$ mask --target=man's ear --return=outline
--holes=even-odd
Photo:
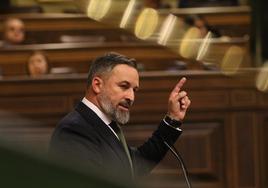
[[[97,76],[93,78],[92,83],[92,89],[96,94],[100,93],[103,86],[103,80],[99,77]]]

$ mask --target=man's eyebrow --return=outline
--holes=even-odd
[[[131,85],[131,83],[125,80],[118,83],[120,84],[124,84]],[[133,88],[136,89],[136,90],[140,88],[139,87],[138,85]]]

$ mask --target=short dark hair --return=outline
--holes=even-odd
[[[98,57],[92,62],[90,67],[89,70],[87,82],[87,86],[88,88],[91,84],[94,77],[94,76],[99,75],[103,75],[103,74],[111,72],[115,66],[123,64],[135,68],[137,71],[137,65],[136,60],[115,52],[110,52]]]

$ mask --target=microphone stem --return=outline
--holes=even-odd
[[[186,183],[188,188],[192,188],[191,184],[189,180],[188,174],[185,163],[184,162],[181,156],[178,151],[177,151],[175,147],[170,146],[167,142],[163,140],[164,143],[169,149],[179,162],[183,172],[184,178],[185,176]]]

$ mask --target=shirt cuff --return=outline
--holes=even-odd
[[[166,119],[163,119],[163,121],[167,126],[172,127],[172,128],[177,130],[181,132],[182,132],[182,129],[178,128],[176,128],[172,126],[168,123],[164,120]]]

